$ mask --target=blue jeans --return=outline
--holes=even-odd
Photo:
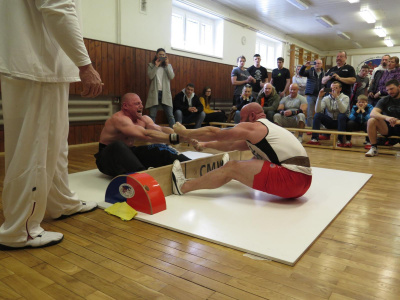
[[[181,110],[176,110],[174,113],[175,118],[176,122],[180,122],[181,124],[185,124],[195,122],[195,128],[200,128],[204,120],[206,115],[204,111],[195,113],[191,113],[190,115],[186,116],[184,116]]]
[[[162,99],[162,93],[160,90],[158,94],[158,99],[159,105],[156,105],[149,108],[149,116],[155,123],[156,114],[157,116],[157,111],[159,110],[159,106],[161,105],[167,117],[169,125],[172,128],[175,123],[175,120],[173,112],[173,107],[164,104],[163,105],[161,101]]]
[[[317,96],[309,95],[307,95],[307,104],[308,102],[307,109],[307,121],[306,126],[307,126],[311,127],[313,124],[313,118],[315,114],[315,108]]]
[[[336,130],[341,131],[345,132],[346,130],[346,125],[348,118],[345,113],[339,113],[338,118],[337,120],[333,120],[332,118],[327,115],[323,113],[316,113],[314,116],[312,129],[319,130],[322,123],[327,129],[338,129]],[[314,139],[318,140],[319,134],[317,133],[312,133],[312,139]],[[338,138],[339,142],[343,142],[342,140],[343,136],[339,134]]]
[[[240,123],[240,119],[241,119],[240,115],[240,111],[237,110],[235,113],[234,119],[234,123],[236,124]]]
[[[272,122],[274,122],[273,118],[276,112],[277,111],[274,111],[270,110],[272,111],[267,111],[266,114],[267,119]]]
[[[360,131],[361,130],[365,132],[367,132],[367,122],[359,123],[355,121],[351,120],[350,119],[347,123],[346,128],[348,132]],[[351,140],[351,136],[346,136],[346,138],[349,142]],[[369,138],[367,135],[366,140],[366,142],[369,142]]]

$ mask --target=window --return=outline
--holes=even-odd
[[[261,65],[269,69],[273,69],[276,68],[276,62],[278,57],[282,56],[282,42],[279,41],[258,33],[257,34],[255,52],[256,53],[260,54],[261,58]]]
[[[223,21],[219,18],[208,13],[177,1],[173,1],[171,28],[171,44],[172,48],[218,57],[222,57],[223,29]]]
[[[183,44],[184,38],[184,24],[183,26],[184,18],[180,15],[172,13],[172,22],[171,31],[175,34],[172,34],[171,40],[171,44],[174,45],[179,48],[183,48],[184,42]]]

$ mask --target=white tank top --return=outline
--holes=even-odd
[[[303,173],[307,175],[311,175],[311,168],[309,167],[299,166],[291,164],[283,164],[280,162],[296,157],[308,157],[308,156],[304,148],[294,135],[287,130],[273,123],[266,119],[257,120],[268,128],[268,133],[262,140],[255,144],[248,141],[246,141],[249,148],[256,159],[265,160],[281,166],[293,171]]]

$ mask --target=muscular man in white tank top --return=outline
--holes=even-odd
[[[205,127],[193,130],[186,129],[183,125],[177,123],[174,127],[175,132],[182,136],[196,139],[200,141],[198,148],[211,148],[223,151],[241,150],[242,151],[250,149],[254,155],[253,159],[246,161],[230,161],[222,167],[208,173],[201,177],[191,180],[186,180],[180,170],[180,162],[174,162],[173,173],[173,193],[181,194],[200,189],[211,189],[219,187],[234,179],[252,188],[285,198],[294,198],[299,197],[306,193],[311,184],[312,177],[309,159],[305,150],[299,141],[288,131],[268,121],[261,106],[257,103],[251,103],[242,108],[241,115],[241,123],[232,128],[222,129],[215,127]]]

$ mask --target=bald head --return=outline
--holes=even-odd
[[[266,118],[264,111],[260,104],[256,103],[255,101],[244,106],[240,112],[241,120],[239,121],[244,122],[253,122],[261,118]]]
[[[272,94],[273,96],[276,92],[275,91],[275,89],[272,84],[268,83],[267,82],[264,86],[264,93],[267,97],[268,96]]]
[[[121,110],[125,115],[130,117],[132,120],[139,119],[142,117],[143,109],[142,101],[138,95],[134,93],[127,93],[122,97],[121,104]]]
[[[297,83],[294,83],[290,85],[289,90],[290,98],[292,98],[292,99],[297,97],[299,89],[299,87]]]
[[[121,104],[124,104],[125,102],[129,102],[139,99],[140,101],[140,97],[135,93],[127,93],[125,94],[124,94],[121,100]]]

